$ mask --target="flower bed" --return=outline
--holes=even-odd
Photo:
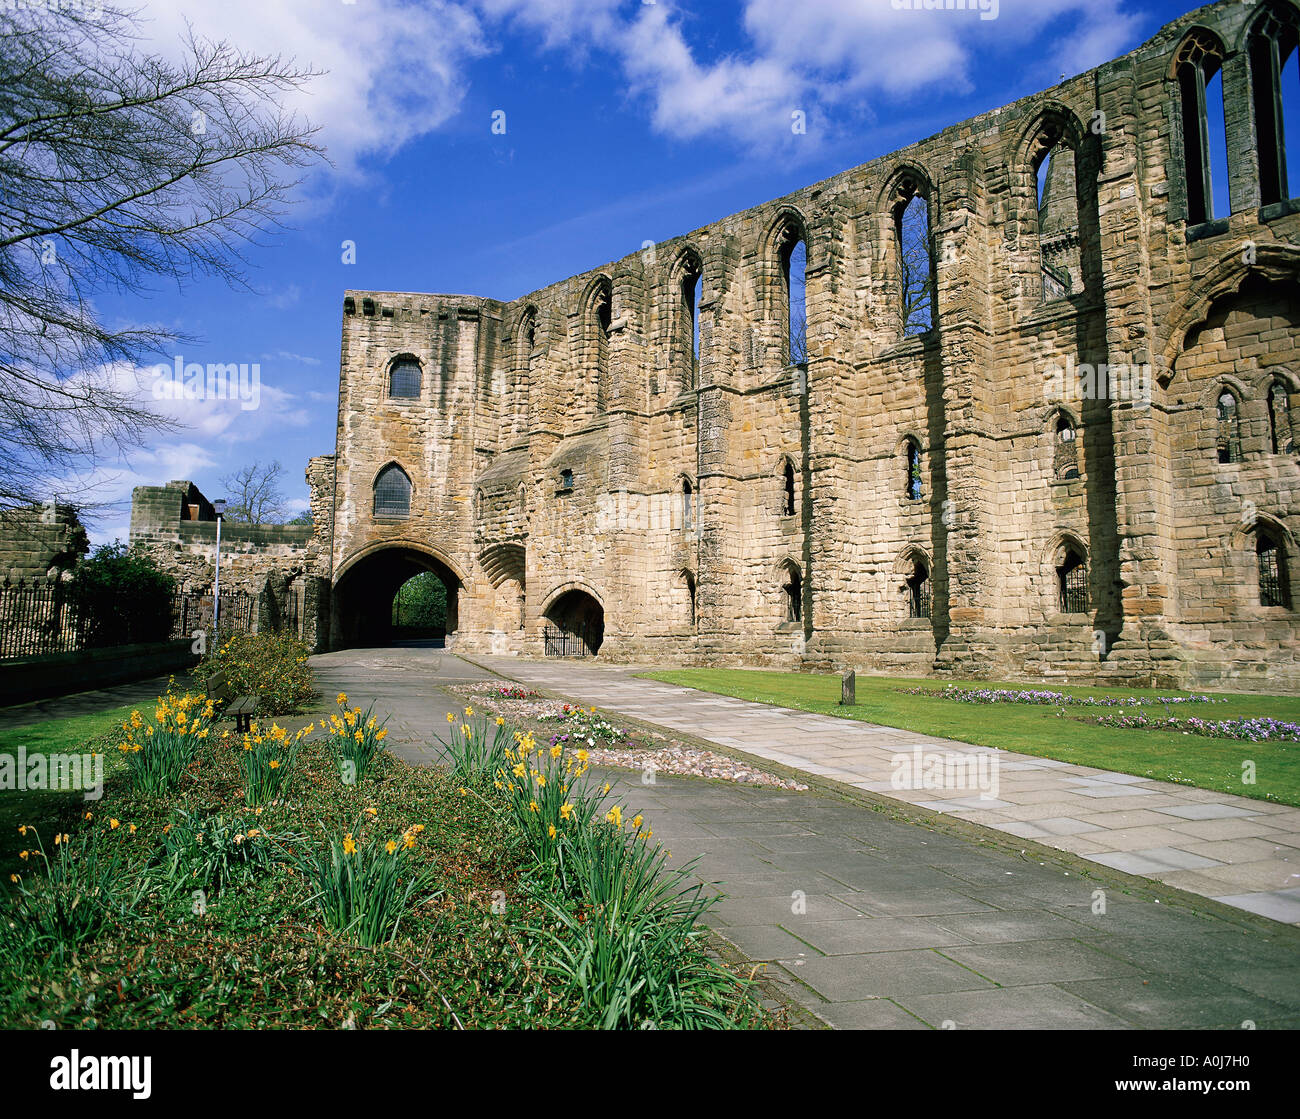
[[[1280,741],[1300,741],[1300,724],[1269,718],[1243,718],[1213,721],[1196,718],[1163,717],[1151,717],[1144,714],[1108,714],[1095,716],[1082,720],[1098,725],[1130,729],[1152,729],[1205,737],[1257,742]]]
[[[1079,697],[1047,690],[972,689],[950,686],[943,688],[930,688],[922,687],[897,689],[901,693],[975,704],[995,704],[999,703],[1048,706],[1123,707],[1163,706],[1220,703],[1225,701],[1206,695],[1143,697],[1135,696],[1103,697]]]

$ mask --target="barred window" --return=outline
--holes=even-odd
[[[1240,419],[1237,398],[1230,392],[1225,390],[1220,394],[1217,404],[1217,459],[1219,463],[1236,463],[1242,461]]]
[[[391,463],[381,471],[375,483],[374,492],[374,516],[379,517],[400,518],[409,517],[412,486],[410,478],[400,466]]]
[[[1268,533],[1257,532],[1257,551],[1259,593],[1261,606],[1290,608],[1289,591],[1287,585],[1284,553],[1279,540]]]
[[[931,585],[929,567],[922,561],[918,560],[914,563],[912,575],[907,579],[908,601],[908,617],[918,619],[927,619],[931,617]]]
[[[1076,550],[1071,548],[1066,550],[1061,564],[1057,567],[1059,607],[1062,613],[1086,613],[1089,607],[1087,569],[1084,559]]]
[[[412,359],[400,359],[392,363],[389,374],[389,396],[393,398],[419,398],[421,391],[422,372],[420,364]]]

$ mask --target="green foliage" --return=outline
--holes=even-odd
[[[447,737],[437,736],[440,744],[451,763],[451,778],[459,782],[477,783],[489,778],[496,778],[505,770],[507,761],[506,753],[512,742],[512,729],[500,717],[491,724],[485,715],[456,721]]]
[[[90,942],[115,918],[124,918],[139,900],[141,889],[131,885],[131,875],[119,853],[107,853],[100,837],[85,829],[74,836],[57,832],[53,838],[54,855],[49,856],[36,829],[25,825],[20,828],[21,837],[30,844],[24,857],[36,873],[15,875],[0,913],[0,953],[7,959],[31,953],[61,957]]]
[[[160,866],[167,880],[179,888],[200,889],[215,894],[267,872],[275,861],[275,841],[251,821],[242,817],[217,814],[195,815],[179,808],[165,830]]]
[[[423,572],[402,584],[394,598],[392,622],[404,628],[430,630],[443,633],[446,627],[447,595],[445,584],[434,572]]]
[[[151,557],[142,551],[116,543],[101,546],[74,567],[67,590],[70,601],[84,622],[86,647],[102,647],[140,642],[165,641],[170,635],[172,598],[175,591],[175,580],[159,569]]]
[[[312,729],[310,724],[294,733],[274,723],[269,729],[252,722],[249,732],[244,734],[238,755],[244,786],[245,805],[254,807],[282,799],[293,772],[302,741]]]
[[[258,696],[258,715],[268,716],[292,714],[309,704],[314,697],[313,678],[307,659],[311,651],[305,642],[282,633],[226,634],[195,669],[194,676],[205,684],[216,671],[224,671],[235,694]]]

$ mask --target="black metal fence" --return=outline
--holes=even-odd
[[[198,631],[211,632],[213,624],[213,599],[211,594],[177,593],[172,598],[169,629],[156,625],[160,611],[154,604],[138,614],[119,601],[96,611],[72,599],[64,583],[40,578],[0,584],[0,660],[10,660],[49,654],[71,652],[91,647],[109,647],[162,637],[188,638]],[[251,632],[257,627],[257,595],[241,592],[221,595],[219,627],[220,632]],[[154,632],[145,634],[138,622],[143,618]]]
[[[598,627],[587,624],[572,630],[546,625],[543,630],[544,644],[544,655],[548,657],[585,657],[593,655],[599,647],[600,637]]]

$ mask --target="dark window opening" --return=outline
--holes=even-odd
[[[399,359],[392,364],[389,375],[389,396],[395,398],[418,398],[421,394],[422,371],[419,362],[409,359]]]
[[[782,510],[784,516],[794,516],[796,511],[795,504],[795,474],[793,464],[788,458],[784,461],[783,474],[783,501]]]
[[[1257,531],[1257,554],[1260,606],[1290,608],[1289,588],[1287,587],[1285,557],[1280,542],[1269,534]]]
[[[915,440],[909,438],[905,444],[906,475],[905,480],[905,497],[910,500],[920,500],[923,494],[921,456],[920,446]]]
[[[560,473],[560,489],[563,491],[572,491],[574,488],[574,477],[573,470],[565,468]]]
[[[1059,609],[1063,613],[1085,613],[1088,609],[1087,567],[1081,555],[1073,549],[1067,549],[1062,562],[1057,568]]]
[[[1239,463],[1242,459],[1240,421],[1238,402],[1231,392],[1225,391],[1218,397],[1217,408],[1217,462],[1222,463]]]
[[[1054,475],[1060,479],[1073,479],[1079,477],[1076,430],[1069,418],[1061,414],[1057,420],[1054,453]]]
[[[787,580],[782,587],[782,591],[785,601],[785,621],[791,623],[801,622],[802,593],[800,572],[794,565],[786,565],[785,572]]]
[[[401,467],[391,464],[381,471],[374,485],[374,516],[379,517],[403,518],[410,516],[410,508],[412,485],[410,478]]]
[[[1288,179],[1285,132],[1285,102],[1293,101],[1296,89],[1286,90],[1284,76],[1293,77],[1288,71],[1297,46],[1297,30],[1300,19],[1288,5],[1270,5],[1256,22],[1248,42],[1251,91],[1255,122],[1261,204],[1266,205],[1279,202],[1293,196]]]
[[[691,628],[695,629],[697,625],[696,579],[691,572],[684,572],[684,580],[688,597],[688,620]]]
[[[682,527],[684,531],[691,531],[694,526],[694,493],[690,480],[683,480],[682,489]]]
[[[909,619],[929,619],[931,615],[931,588],[929,567],[923,562],[919,560],[914,562],[912,575],[906,580]]]
[[[1272,450],[1275,454],[1295,454],[1294,436],[1291,415],[1289,386],[1279,380],[1275,380],[1270,387],[1268,399]]]

